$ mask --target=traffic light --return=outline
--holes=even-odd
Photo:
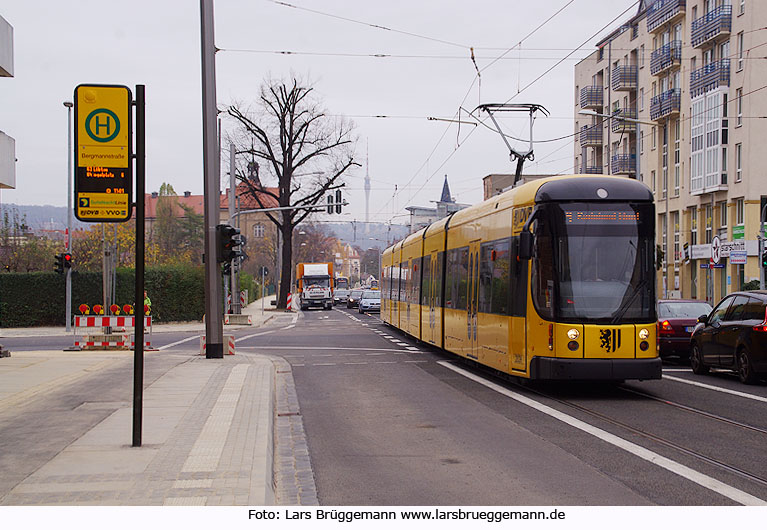
[[[327,196],[327,212],[328,214],[332,214],[334,210],[333,199],[333,195],[331,194]]]
[[[336,203],[335,210],[338,215],[342,212],[342,193],[340,189],[339,189],[337,190],[336,191]]]
[[[229,225],[221,224],[216,226],[217,246],[217,261],[220,263],[228,262],[235,258],[237,254],[237,247],[241,245],[241,241],[239,237],[240,230]]]
[[[54,269],[55,272],[60,274],[64,272],[64,254],[56,254],[55,256]]]
[[[342,213],[343,200],[342,199],[342,193],[340,189],[337,189],[335,193],[335,198],[332,193],[327,196],[327,214],[333,214],[334,212],[338,214]]]
[[[222,274],[227,276],[231,275],[231,270],[232,264],[229,260],[223,264],[222,270]]]
[[[767,249],[765,250],[764,250],[761,256],[761,263],[763,268],[767,269]]]
[[[71,268],[73,264],[73,258],[71,254],[72,253],[64,253],[63,255],[62,253],[63,266],[66,268]]]

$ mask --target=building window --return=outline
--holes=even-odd
[[[690,208],[690,246],[697,245],[697,207],[694,206]]]
[[[265,233],[265,228],[263,224],[258,223],[254,225],[253,229],[254,237],[257,238],[263,238]]]
[[[679,211],[672,212],[672,220],[674,232],[673,231],[674,243],[674,261],[676,267],[680,259],[680,226]]]
[[[743,69],[744,53],[744,33],[740,32],[737,36],[738,55],[737,70],[739,71]]]
[[[736,208],[736,212],[735,225],[739,226],[743,225],[745,220],[744,209],[744,198],[740,198],[735,201]]]
[[[680,191],[680,164],[681,160],[680,155],[681,128],[679,119],[674,122],[674,196],[678,198]]]
[[[640,68],[644,68],[645,64],[645,45],[643,44],[641,45],[640,46]]]
[[[640,131],[640,154],[644,153],[644,131]]]
[[[727,211],[727,205],[726,201],[719,202],[720,218],[720,228],[725,228],[728,226]]]
[[[735,144],[736,173],[736,182],[742,182],[742,143]]]
[[[668,126],[664,124],[662,134],[662,198],[666,198],[668,190]]]
[[[736,103],[736,114],[737,116],[736,123],[737,127],[742,125],[743,101],[743,89],[739,87],[736,91],[736,97],[735,95]]]
[[[708,203],[705,207],[705,244],[711,244],[713,236],[713,207]]]
[[[651,149],[656,149],[657,143],[657,138],[656,129],[657,128],[653,127],[651,133]]]
[[[652,170],[651,173],[651,188],[653,192],[654,194],[656,190],[656,174],[655,170]]]
[[[639,110],[642,111],[644,110],[644,88],[642,87],[639,92]]]
[[[739,10],[738,15],[743,15],[745,12],[745,0],[739,0]]]

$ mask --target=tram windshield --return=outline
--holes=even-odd
[[[623,323],[655,320],[654,216],[652,204],[602,203],[550,203],[538,206],[543,210],[537,216],[535,230],[535,252],[533,260],[533,295],[538,313],[545,318],[566,322]]]

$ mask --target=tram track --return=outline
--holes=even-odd
[[[573,409],[635,435],[651,441],[744,479],[752,483],[767,488],[767,478],[761,476],[700,452],[686,445],[677,443],[664,437],[633,426],[591,408],[566,400],[519,382],[512,376],[485,367],[475,362],[462,359],[463,363],[491,378],[499,380],[511,385],[517,389],[546,399],[568,408]],[[683,411],[699,415],[753,432],[767,435],[767,430],[723,417],[697,409],[673,402],[618,385],[619,389],[656,401]]]

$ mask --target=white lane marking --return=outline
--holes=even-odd
[[[437,361],[440,365],[516,401],[585,432],[658,466],[744,505],[767,505],[767,501],[751,495],[663,456],[566,414],[487,380],[445,361]]]
[[[167,349],[180,344],[191,341],[196,339],[199,340],[200,335],[196,335],[191,337],[189,337],[160,347],[157,349],[161,351]]]
[[[273,333],[278,330],[269,330],[271,331],[267,331],[253,334],[237,339],[238,341],[242,341],[255,337]]]
[[[280,329],[286,330],[291,329],[295,327],[295,324],[292,324],[283,328]]]
[[[738,391],[728,389],[694,381],[687,380],[682,378],[678,378],[673,376],[668,376],[664,375],[662,379],[666,379],[716,391],[733,395],[744,398],[767,403],[767,398],[760,396],[745,393]]]
[[[255,349],[289,350],[298,350],[313,351],[317,350],[348,351],[356,351],[360,352],[371,351],[394,352],[401,352],[406,351],[401,349],[381,348],[359,348],[337,347],[316,347],[301,345],[295,346],[243,346],[240,348]]]

